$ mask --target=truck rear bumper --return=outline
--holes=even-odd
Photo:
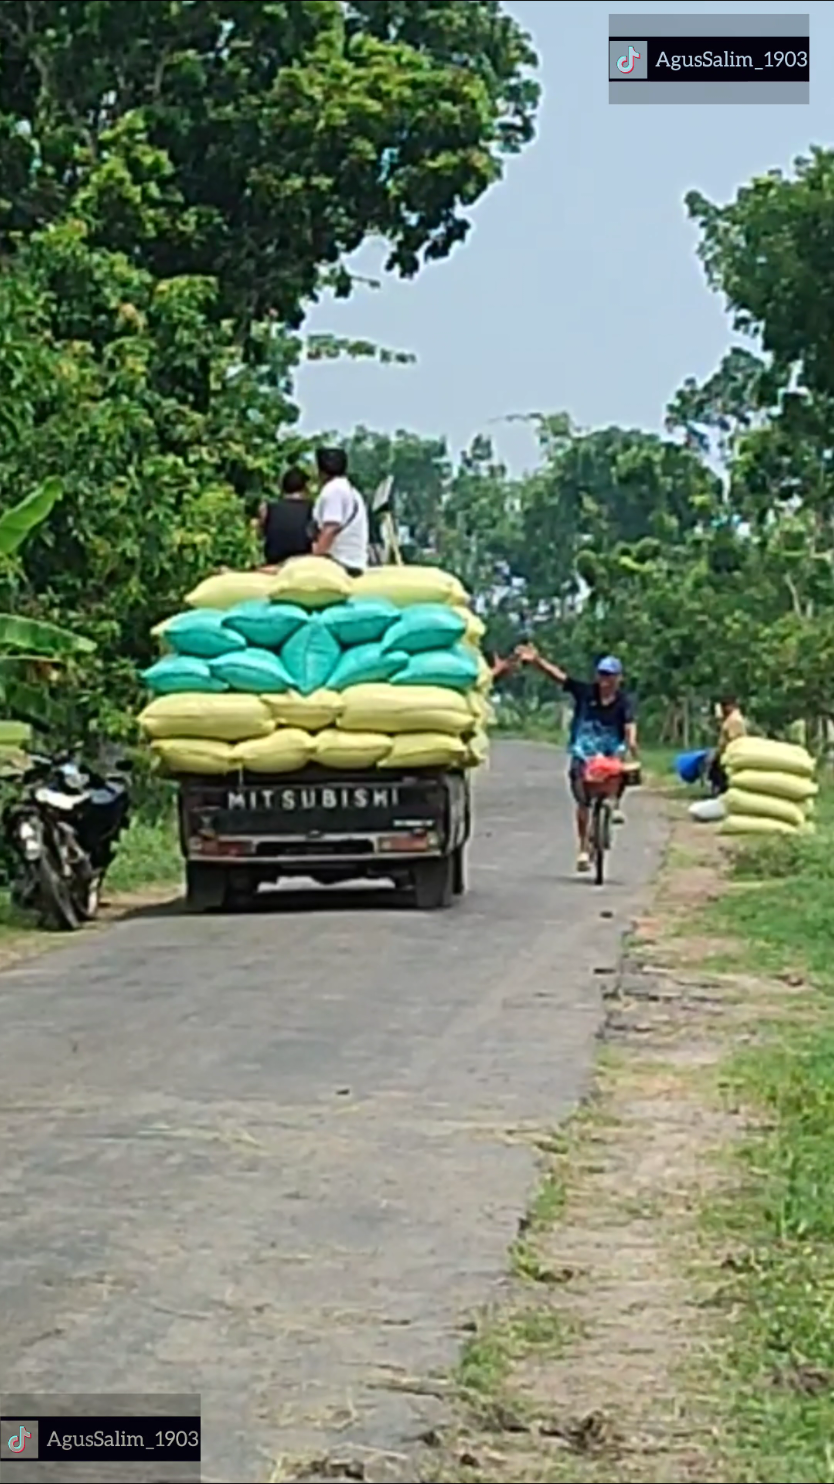
[[[446,852],[441,838],[430,835],[422,838],[407,834],[388,833],[364,837],[324,836],[318,839],[300,838],[296,836],[281,838],[224,837],[218,840],[193,837],[187,841],[185,856],[188,861],[207,865],[215,864],[228,866],[234,864],[282,868],[309,866],[357,865],[363,867],[395,868],[398,861],[404,866],[414,861],[440,857]]]

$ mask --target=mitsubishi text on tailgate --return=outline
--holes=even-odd
[[[464,890],[464,853],[470,830],[469,780],[464,773],[438,771],[393,775],[329,773],[313,767],[291,778],[244,775],[230,778],[190,777],[180,780],[180,840],[185,861],[188,901],[197,911],[242,904],[254,897],[260,886],[287,877],[306,877],[327,885],[359,878],[387,880],[414,893],[419,907],[446,907]]]

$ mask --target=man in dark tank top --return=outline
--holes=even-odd
[[[312,547],[311,506],[308,494],[308,477],[301,468],[293,467],[286,471],[281,482],[281,499],[261,503],[257,521],[263,540],[265,566],[276,566],[293,557],[309,554]]]

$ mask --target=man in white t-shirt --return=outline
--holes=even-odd
[[[369,528],[367,509],[362,495],[354,488],[348,477],[348,460],[344,450],[336,448],[317,449],[316,459],[320,482],[320,492],[313,509],[313,520],[317,531],[313,549],[314,555],[327,556],[340,563],[351,576],[362,575],[368,564]]]

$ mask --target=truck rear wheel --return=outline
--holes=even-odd
[[[455,890],[455,869],[454,854],[421,862],[414,867],[414,883],[416,904],[419,910],[435,910],[448,908],[452,903]]]
[[[187,861],[185,866],[186,886],[185,897],[188,908],[194,912],[201,913],[220,909],[224,903],[227,887],[227,871],[221,866],[210,865],[200,862]]]
[[[230,911],[250,909],[258,892],[258,881],[249,867],[230,867],[223,873],[225,877],[225,887],[223,901],[223,907]]]

